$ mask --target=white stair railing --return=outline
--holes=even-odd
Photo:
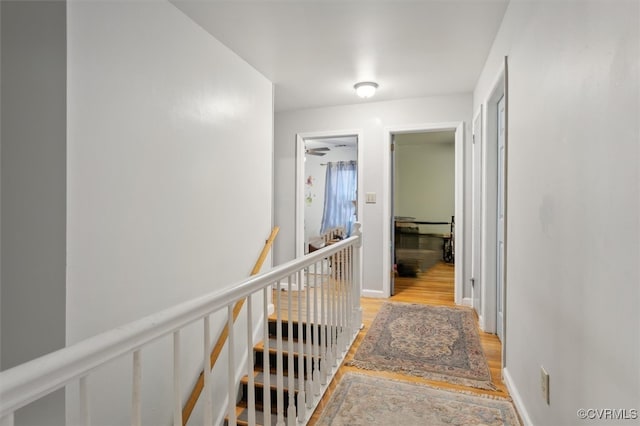
[[[238,300],[247,299],[247,326],[244,337],[247,343],[249,365],[253,364],[253,331],[256,324],[263,322],[264,351],[262,404],[264,424],[271,424],[272,415],[270,351],[274,350],[269,343],[268,305],[271,290],[276,288],[276,366],[277,424],[306,424],[353,341],[361,324],[360,293],[360,254],[361,240],[360,225],[355,223],[353,236],[278,267],[266,273],[254,276],[224,290],[208,294],[95,336],[0,373],[0,426],[13,426],[15,411],[63,387],[77,385],[79,389],[79,421],[88,426],[91,422],[90,392],[99,396],[100,389],[90,387],[92,373],[99,367],[122,357],[131,356],[133,365],[131,383],[131,425],[145,424],[142,409],[144,350],[149,344],[165,336],[173,337],[173,397],[167,417],[172,418],[174,426],[182,426],[182,400],[185,395],[180,375],[180,330],[196,322],[203,322],[204,408],[204,423],[211,426],[221,413],[213,413],[212,399],[227,399],[228,424],[236,425],[236,399],[238,387],[235,377],[243,366],[235,364],[242,358],[234,354],[234,340],[241,340],[233,325],[233,306]],[[228,395],[213,395],[210,359],[211,347],[211,320],[214,314],[226,310],[229,333],[228,356]],[[247,418],[250,424],[256,423],[256,386],[252,369],[248,368]],[[251,296],[262,293],[262,319],[254,322],[252,318]],[[284,365],[287,369],[287,401],[284,400],[285,386]],[[286,340],[283,336],[283,320],[288,321]],[[288,294],[286,300],[280,293],[286,290]],[[294,289],[292,279],[298,284]]]

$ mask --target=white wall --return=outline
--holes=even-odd
[[[0,169],[0,371],[2,368],[2,258],[1,254],[2,230],[2,198],[1,194],[2,182],[2,174]],[[2,58],[2,52],[3,50],[1,46],[2,38],[2,7],[0,3],[0,166],[2,159],[2,102]]]
[[[327,151],[325,156],[320,156],[306,155],[304,176],[305,182],[305,197],[305,241],[309,241],[309,237],[319,236],[322,220],[324,208],[324,201],[326,177],[326,165],[328,162],[349,161],[357,161],[357,146],[352,146],[336,147],[332,146],[330,151]]]
[[[275,130],[275,219],[281,230],[275,246],[275,262],[280,263],[293,259],[295,255],[295,146],[297,133],[331,131],[345,129],[358,129],[363,131],[359,146],[363,153],[363,185],[364,191],[377,193],[377,204],[365,204],[360,216],[363,224],[364,295],[384,296],[382,283],[383,253],[388,247],[388,242],[383,241],[383,227],[391,225],[383,222],[383,197],[389,194],[383,194],[383,155],[386,148],[384,128],[417,124],[465,121],[467,127],[471,120],[471,94],[456,95],[383,102],[375,102],[333,107],[276,113]]]
[[[395,216],[408,216],[427,221],[439,221],[448,222],[455,213],[455,155],[454,134],[453,131],[449,142],[433,142],[429,140],[429,132],[420,135],[423,140],[415,142],[413,137],[407,141],[407,137],[412,135],[396,135],[395,140],[395,157],[396,161],[395,176]],[[421,233],[449,233],[451,228],[447,225],[419,225]]]
[[[639,86],[639,3],[602,1],[511,2],[474,96],[474,111],[485,101],[504,55],[509,55],[507,219],[506,376],[525,422],[538,425],[585,424],[575,413],[580,408],[638,409],[640,398],[640,219]],[[540,365],[549,372],[551,403],[547,406],[540,393]],[[597,418],[594,423],[637,424],[638,420],[615,422]]]
[[[2,1],[1,50],[2,95],[1,100],[1,149],[2,153],[1,174],[2,236],[1,245],[2,261],[0,322],[2,371],[62,347],[65,343],[65,311],[66,149],[66,5],[64,1],[20,2]],[[64,423],[64,392],[57,392],[16,413],[16,425],[55,425]]]
[[[168,2],[71,2],[68,6],[68,205],[67,344],[203,294],[222,288],[248,276],[272,226],[272,84]],[[165,339],[142,353],[144,424],[169,424],[172,371],[169,339]],[[127,424],[129,412],[131,359],[124,359],[91,376],[93,424]],[[201,323],[183,335],[185,394],[197,376],[202,355]],[[216,405],[222,402],[219,391],[226,388],[226,372],[215,384]],[[68,395],[68,420],[73,424],[76,420],[75,399]]]

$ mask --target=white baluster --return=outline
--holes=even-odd
[[[352,288],[353,290],[353,306],[354,328],[362,329],[364,326],[362,322],[362,311],[360,303],[361,287],[360,276],[361,264],[360,249],[362,246],[362,239],[361,224],[357,222],[354,225],[354,230],[351,234],[358,237],[358,239],[354,246],[353,254],[354,276]]]
[[[312,338],[311,325],[312,320],[311,317],[311,296],[310,298],[311,287],[307,285],[306,300],[306,313],[305,317],[306,321],[306,332],[307,340],[306,338],[307,356],[307,377],[305,386],[307,407],[310,410],[313,406],[313,362],[313,355],[312,344],[313,340],[317,340],[317,336]],[[313,290],[315,295],[317,289],[317,278],[316,263],[313,266]]]
[[[350,314],[349,301],[349,287],[351,282],[350,265],[350,246],[345,249],[345,254],[346,258],[345,263],[345,274],[343,290],[344,296],[344,332],[345,338],[344,340],[345,344],[344,348],[345,352],[348,350],[349,340],[350,335],[349,332],[349,318]]]
[[[141,367],[140,350],[133,351],[133,374],[132,397],[132,407],[131,426],[141,426]]]
[[[341,324],[341,287],[343,271],[343,258],[342,251],[336,253],[337,258],[338,270],[338,274],[335,283],[334,297],[335,299],[335,332],[336,338],[335,351],[334,366],[337,366],[337,361],[341,354],[341,343],[342,339]]]
[[[353,306],[359,305],[359,301],[356,301],[355,291],[356,279],[357,270],[354,256],[356,248],[354,244],[351,248],[351,281],[349,286],[350,296],[349,310],[351,325],[351,335],[353,339],[359,327],[359,323],[357,325]]]
[[[90,426],[91,422],[90,417],[89,392],[88,387],[88,376],[84,376],[79,379],[80,414],[80,421],[82,425],[86,426]]]
[[[173,394],[174,404],[174,426],[182,426],[182,401],[180,379],[180,330],[178,330],[173,333],[173,374],[174,390]]]
[[[337,310],[336,314],[337,320],[336,325],[337,341],[337,358],[341,357],[343,350],[342,346],[344,338],[343,327],[343,306],[342,293],[344,274],[345,261],[344,256],[344,249],[337,253],[339,268],[339,273],[336,282],[336,289],[335,293]]]
[[[350,281],[349,276],[349,247],[344,248],[344,270],[342,284],[341,288],[342,298],[342,322],[343,344],[342,348],[343,354],[346,350],[348,345],[348,295],[347,289]]]
[[[294,351],[293,332],[292,296],[292,278],[290,275],[287,280],[288,292],[287,324],[288,336],[287,340],[288,360],[287,364],[288,370],[287,382],[288,394],[287,422],[289,426],[295,426],[296,422],[295,391]],[[300,284],[299,282],[298,287],[299,289]]]
[[[204,317],[204,358],[203,363],[204,385],[203,394],[204,412],[203,421],[205,426],[212,426],[213,422],[212,400],[211,381],[211,360],[210,355],[211,345],[210,318],[208,315]]]
[[[281,286],[279,280],[276,285],[277,301],[276,311],[277,321],[277,347],[276,351],[277,377],[277,426],[284,426],[284,401],[283,386],[284,388],[283,379],[283,352],[282,339],[281,296]]]
[[[234,330],[233,307],[233,303],[228,306],[228,316],[227,320],[228,334],[228,406],[228,424],[231,426],[236,426],[236,394],[237,396],[235,380],[235,357],[234,350],[235,346],[234,339]]]
[[[248,295],[247,299],[247,351],[248,359],[247,363],[248,385],[248,396],[247,394],[248,402],[248,420],[250,425],[254,425],[256,423],[255,402],[254,371],[253,342],[253,332],[252,309],[252,295]]]
[[[263,320],[264,324],[263,343],[263,373],[264,378],[263,389],[263,407],[264,421],[266,426],[271,426],[271,406],[270,377],[269,342],[270,333],[269,332],[268,307],[269,301],[268,292],[272,287],[268,287],[263,290]]]
[[[348,286],[350,281],[349,278],[349,246],[343,250],[344,262],[344,269],[341,289],[342,299],[342,345],[341,349],[344,355],[348,348],[349,341],[348,324],[349,309],[348,308]]]
[[[345,316],[345,298],[344,289],[346,281],[346,248],[340,252],[341,260],[341,276],[340,276],[338,292],[340,296],[339,297],[340,314],[339,318],[340,328],[340,340],[339,353],[344,353],[345,329]]]
[[[320,352],[319,350],[316,366],[319,370],[319,379],[318,384],[325,385],[327,384],[327,345],[328,333],[326,313],[325,294],[327,292],[326,285],[329,280],[329,277],[325,283],[325,275],[328,259],[324,259],[321,267],[322,271],[323,282],[321,283],[320,300],[320,308],[321,318],[319,326],[320,334]],[[320,388],[318,385],[316,396],[320,396]]]
[[[337,254],[334,254],[332,263],[333,267],[333,278],[331,288],[330,308],[331,316],[330,314],[331,329],[331,356],[329,366],[334,367],[336,366],[337,345],[337,298],[336,296],[337,282],[339,272],[339,268]]]
[[[298,308],[297,312],[298,328],[298,384],[297,405],[298,417],[301,421],[306,415],[305,409],[306,407],[305,396],[304,369],[304,340],[302,310],[302,289],[301,284],[298,285]],[[304,276],[304,270],[298,271],[298,282],[302,283]],[[308,291],[309,288],[308,281],[304,288]]]
[[[319,308],[318,301],[318,287],[316,287],[314,293],[314,334],[315,338],[314,345],[314,359],[313,384],[313,395],[317,397],[320,393],[321,376],[320,359],[322,355],[322,343],[324,339],[322,332],[322,326],[318,319],[322,312]],[[320,290],[320,305],[322,306],[322,279],[321,277]]]
[[[332,333],[331,320],[332,322],[331,298],[330,296],[333,285],[333,276],[335,272],[334,256],[333,255],[328,259],[331,265],[330,274],[328,275],[328,279],[326,291],[326,321],[327,319],[326,330],[327,335],[326,342],[326,354],[324,359],[325,361],[325,373],[328,377],[330,374],[330,369],[333,364],[331,360],[332,356]],[[327,384],[326,380],[323,384]]]
[[[346,313],[347,317],[347,334],[348,332],[347,344],[349,344],[353,336],[354,331],[353,324],[352,311],[351,307],[353,306],[352,296],[353,296],[352,290],[353,284],[353,265],[352,261],[353,251],[353,246],[349,246],[348,253],[348,281],[345,289],[347,293]],[[347,349],[348,352],[348,346]]]

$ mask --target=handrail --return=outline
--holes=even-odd
[[[204,388],[204,370],[202,370],[182,410],[182,426],[186,425]],[[274,227],[261,252],[249,276],[254,276],[258,274],[278,233],[280,228],[278,226]],[[229,328],[225,324],[211,352],[209,362],[212,369],[213,369],[222,350],[222,348],[228,337]],[[242,299],[235,303],[233,310],[233,321],[235,322],[243,306],[246,299]]]
[[[107,362],[134,351],[159,338],[165,336],[218,310],[227,307],[236,301],[289,276],[294,273],[338,252],[351,245],[359,246],[361,237],[356,235],[294,260],[281,265],[268,272],[248,278],[225,289],[207,294],[89,338],[67,347],[4,371],[0,373],[0,418],[10,415],[16,410],[62,387],[72,380],[80,378]]]

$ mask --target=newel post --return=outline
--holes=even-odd
[[[354,230],[351,235],[359,237],[354,246],[353,255],[353,265],[354,269],[353,274],[353,304],[352,308],[353,324],[358,326],[361,330],[363,328],[362,317],[362,309],[360,304],[361,290],[361,283],[362,261],[361,255],[362,247],[362,238],[361,223],[357,222],[353,225]]]

